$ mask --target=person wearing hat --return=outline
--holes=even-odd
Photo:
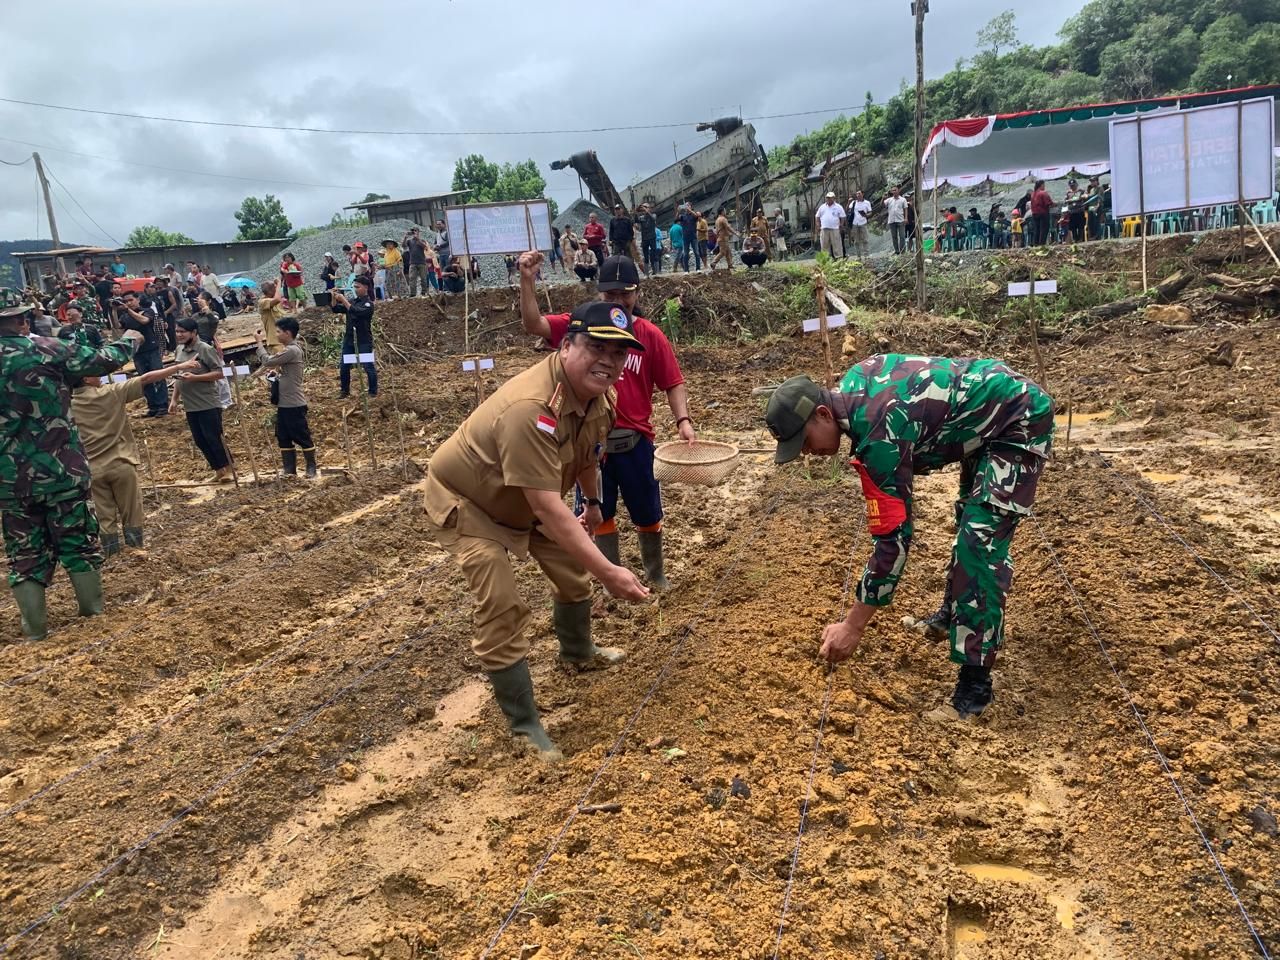
[[[89,499],[90,469],[71,411],[71,388],[84,378],[111,373],[129,360],[143,336],[129,329],[120,340],[95,348],[77,342],[25,335],[29,303],[0,310],[0,503],[5,551],[9,561],[8,581],[21,615],[23,634],[30,640],[42,640],[47,634],[46,590],[59,563],[69,572],[81,616],[101,614],[103,601],[100,568],[103,561],[96,515]]]
[[[415,297],[428,295],[427,269],[430,258],[428,244],[421,237],[420,228],[415,226],[405,236],[404,243],[408,266],[407,296]],[[384,246],[388,242],[384,240]]]
[[[332,253],[326,252],[324,255],[324,260],[320,274],[320,278],[325,285],[325,290],[332,290],[337,284],[337,278],[339,267],[337,262]]]
[[[597,463],[615,419],[615,384],[622,375],[631,351],[644,352],[628,312],[619,304],[593,301],[575,308],[558,351],[509,380],[479,406],[434,453],[426,483],[424,505],[431,534],[459,565],[476,600],[472,649],[490,679],[497,702],[508,719],[513,736],[527,741],[546,760],[561,756],[540,722],[528,662],[530,609],[517,592],[512,558],[532,556],[552,584],[553,622],[561,660],[580,668],[608,666],[625,658],[622,650],[596,647],[591,636],[591,576],[617,598],[640,602],[649,592],[631,571],[606,559],[590,539],[602,522]],[[577,482],[589,504],[580,518],[571,513],[563,497]],[[531,269],[522,263],[522,277],[537,270],[535,261]]]
[[[966,719],[981,714],[993,700],[991,669],[1003,640],[1005,598],[1012,581],[1010,546],[1019,521],[1031,511],[1041,471],[1050,453],[1054,427],[1052,399],[1032,381],[995,359],[961,359],[890,354],[873,356],[850,369],[834,392],[825,390],[803,375],[786,380],[771,396],[764,419],[777,442],[776,463],[787,463],[803,453],[826,456],[837,454],[842,436],[850,439],[851,464],[858,472],[867,506],[867,524],[874,546],[846,620],[824,628],[820,653],[833,663],[851,656],[877,608],[889,605],[904,568],[913,533],[912,478],[955,462],[961,465],[955,537],[941,608],[915,626],[931,638],[949,637],[951,661],[959,665],[958,681],[948,704],[925,715],[932,720]]]
[[[836,195],[832,190],[826,194],[824,203],[819,206],[815,216],[815,224],[820,233],[820,249],[835,259],[843,258],[844,254],[842,236],[843,226],[846,219],[846,210],[836,201]]]
[[[632,219],[626,212],[622,204],[618,203],[614,205],[613,215],[608,226],[608,234],[613,255],[630,256],[635,234],[635,226]]]
[[[403,257],[397,241],[391,238],[384,238],[381,242],[383,249],[382,266],[385,273],[384,284],[384,290],[388,299],[401,299],[407,296],[408,292],[403,265]]]
[[[620,495],[637,533],[643,567],[649,583],[660,592],[670,588],[665,573],[661,488],[654,476],[653,394],[656,389],[665,392],[679,437],[690,444],[696,440],[684,377],[670,343],[659,327],[635,313],[639,292],[639,275],[634,263],[627,257],[615,256],[605,260],[597,287],[600,300],[623,307],[632,318],[633,332],[645,349],[627,358],[626,372],[618,384],[617,421],[607,438],[601,473],[602,522],[596,532],[596,545],[613,564],[621,562],[616,516]],[[544,338],[551,347],[559,348],[572,322],[569,314],[542,316],[539,311],[534,280],[542,257],[535,250],[521,255],[519,264],[521,289],[520,304],[522,325],[527,332]]]

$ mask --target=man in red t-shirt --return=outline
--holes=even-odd
[[[598,221],[597,213],[591,212],[588,221],[584,226],[583,239],[586,244],[596,256],[598,264],[603,264],[607,258],[606,241],[607,234],[604,225]]]
[[[306,292],[303,286],[304,278],[301,266],[291,252],[285,252],[283,256],[280,268],[280,274],[284,288],[286,308],[295,312],[305,305]]]
[[[670,587],[665,577],[662,532],[663,515],[659,485],[653,474],[654,440],[652,395],[655,388],[665,392],[681,439],[692,443],[697,437],[688,410],[688,395],[681,370],[669,341],[657,326],[634,313],[638,297],[639,273],[634,262],[626,256],[612,256],[603,261],[597,286],[601,300],[622,305],[633,318],[633,333],[645,347],[643,353],[629,353],[623,375],[616,385],[618,397],[616,426],[608,435],[602,469],[601,509],[604,522],[596,529],[595,542],[603,554],[616,564],[620,561],[616,516],[619,493],[636,528],[644,570],[654,588],[661,591]],[[542,337],[553,347],[558,347],[569,325],[570,314],[541,316],[534,283],[543,258],[540,252],[530,251],[519,256],[521,318],[525,331]]]

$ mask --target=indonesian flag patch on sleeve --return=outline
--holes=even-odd
[[[537,428],[542,431],[551,434],[555,433],[557,425],[557,420],[551,416],[543,414],[538,416],[536,423]]]

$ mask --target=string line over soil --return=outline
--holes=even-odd
[[[1090,451],[1117,479],[1146,510],[1149,514],[1168,530],[1171,536],[1211,575],[1243,605],[1280,646],[1280,633],[1255,608],[1243,594],[1234,587],[1209,564],[1179,533],[1141,492],[1130,483],[1126,477],[1103,456],[1095,451]]]
[[[1145,720],[1122,677],[1108,649],[1053,547],[1038,518],[1032,514],[1032,520],[1041,539],[1048,550],[1052,562],[1104,658],[1128,704],[1143,734],[1146,738],[1202,844],[1212,861],[1225,887],[1237,908],[1261,957],[1265,960],[1273,959],[1206,833],[1194,809]]]
[[[777,960],[780,951],[803,839],[806,830],[815,774],[833,694],[836,665],[832,664],[828,669],[826,686],[803,800],[795,843],[791,856],[787,880],[777,929],[772,957]],[[853,573],[857,565],[857,554],[851,549],[850,564],[846,574],[840,602],[836,612],[837,620],[846,616],[849,594]]]
[[[481,954],[479,960],[487,960],[503,935],[517,917],[536,881],[545,868],[569,829],[581,813],[595,787],[621,751],[628,736],[643,712],[669,674],[688,640],[695,633],[699,623],[718,596],[723,585],[730,581],[747,549],[755,540],[767,519],[771,516],[786,492],[785,487],[775,495],[761,514],[752,530],[739,547],[722,575],[714,581],[716,585],[698,613],[691,621],[681,627],[677,641],[664,659],[651,685],[613,742],[600,765],[590,779],[581,797],[572,809],[538,861],[516,899]]]
[[[153,732],[186,716],[214,697],[232,689],[259,672],[319,636],[323,635],[347,620],[366,611],[384,599],[410,579],[424,577],[441,567],[445,561],[441,560],[403,575],[363,602],[279,649],[222,686],[201,696],[182,709],[168,715],[143,728],[119,743],[102,751],[88,761],[20,801],[0,811],[0,822],[21,811],[51,791],[79,777]]]
[[[293,723],[278,736],[253,754],[244,762],[217,781],[203,793],[146,836],[99,870],[79,886],[64,896],[53,906],[0,946],[0,955],[7,954],[25,938],[59,914],[69,903],[82,895],[102,879],[171,830],[224,788],[253,767],[262,757],[275,750],[325,710],[348,694],[353,692],[413,645],[431,637],[442,629],[439,623],[431,628],[403,641],[377,662],[312,710]]]

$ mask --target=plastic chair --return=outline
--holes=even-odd
[[[1277,222],[1277,206],[1274,199],[1267,201],[1262,201],[1254,205],[1251,210],[1251,215],[1254,221],[1258,223],[1270,223]]]
[[[967,249],[987,248],[989,244],[986,223],[982,221],[966,220],[965,225],[965,245]]]
[[[1127,238],[1137,237],[1139,234],[1139,229],[1141,222],[1141,218],[1137,216],[1131,216],[1124,219],[1121,226],[1121,236]]]

